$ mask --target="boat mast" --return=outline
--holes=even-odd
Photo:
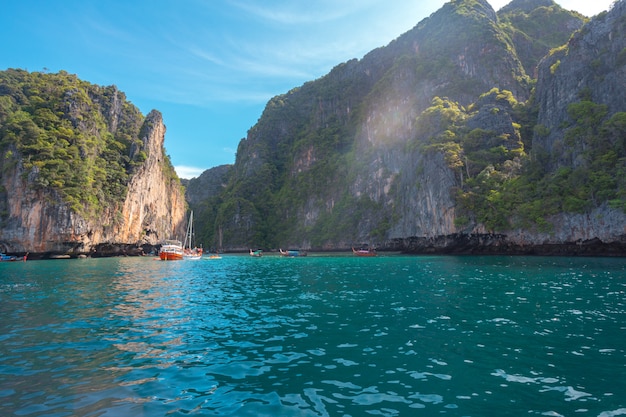
[[[187,231],[184,242],[183,247],[183,248],[187,248],[187,243],[189,243],[189,248],[190,250],[192,245],[193,227],[193,211],[191,211],[188,224]]]

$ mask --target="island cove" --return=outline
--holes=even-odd
[[[621,25],[626,16],[626,3],[617,0],[609,11],[588,19],[549,0],[513,1],[496,13],[485,0],[461,0],[448,3],[389,44],[356,59],[340,63],[326,75],[271,99],[260,118],[240,143],[234,165],[212,168],[195,179],[180,181],[163,149],[166,117],[155,110],[144,117],[117,88],[93,85],[63,71],[55,74],[10,70],[0,72],[0,167],[3,172],[0,191],[0,252],[15,255],[31,252],[30,258],[153,254],[167,239],[184,235],[187,213],[193,209],[197,242],[208,250],[227,252],[297,248],[310,252],[347,251],[362,244],[388,252],[450,254],[544,254],[626,256],[626,96],[620,94],[626,74],[626,33]]]

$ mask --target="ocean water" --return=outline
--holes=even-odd
[[[626,259],[530,257],[381,256],[374,258],[313,254],[306,258],[252,257],[232,254],[217,260],[162,262],[149,257],[36,261],[0,264],[0,416],[232,416],[613,416],[626,415]]]

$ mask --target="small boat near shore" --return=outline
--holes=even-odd
[[[261,257],[263,255],[263,251],[261,249],[255,250],[250,249],[250,256],[257,257]]]
[[[159,258],[164,261],[181,260],[183,259],[183,247],[182,243],[178,240],[165,240],[164,244],[161,247],[159,253]]]
[[[184,249],[183,259],[186,260],[197,260],[202,258],[203,254],[202,248],[195,248],[191,249]]]
[[[371,248],[367,249],[360,249],[356,250],[352,247],[353,254],[360,257],[373,257],[377,255],[376,250]]]
[[[203,248],[192,247],[192,241],[194,236],[193,227],[193,211],[191,211],[184,242],[182,243],[178,240],[165,240],[159,252],[159,258],[166,261],[177,260],[197,260],[202,258],[203,252]]]
[[[197,260],[202,258],[203,253],[203,249],[196,246],[192,247],[194,238],[193,217],[193,211],[191,211],[184,243],[183,244],[183,259],[188,260]]]
[[[280,253],[281,256],[286,257],[302,257],[307,256],[307,252],[306,251],[294,250],[288,250],[284,251],[281,249],[279,249]]]
[[[0,261],[3,262],[9,262],[21,260],[26,260],[26,256],[17,258],[19,257],[16,256],[8,255],[4,253],[0,253]]]

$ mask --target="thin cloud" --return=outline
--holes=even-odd
[[[211,64],[220,65],[218,66],[223,66],[226,64],[222,58],[218,58],[215,53],[210,52],[209,50],[194,46],[186,47],[186,49],[190,54],[192,56],[198,58],[203,61],[205,61]]]
[[[298,2],[287,1],[277,5],[277,2],[273,2],[271,6],[263,6],[256,2],[233,1],[231,4],[241,10],[259,19],[272,23],[276,23],[284,25],[318,24],[336,20],[350,15],[367,7],[369,2],[363,0],[359,1],[345,1],[340,2],[334,1],[318,1],[309,4]]]
[[[180,165],[175,166],[175,170],[179,178],[188,179],[196,178],[202,174],[207,168],[202,168]]]
[[[599,13],[603,10],[608,10],[612,4],[614,0],[596,0],[592,1],[584,0],[562,0],[556,2],[566,9],[577,11],[582,14],[586,16],[591,17]]]

